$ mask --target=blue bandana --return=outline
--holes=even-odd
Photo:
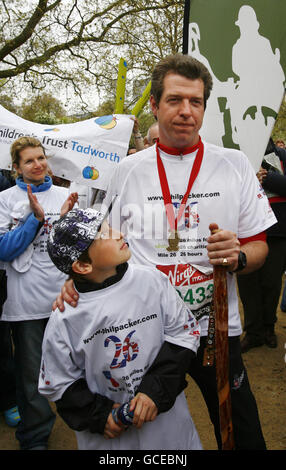
[[[70,272],[73,262],[77,260],[84,251],[87,250],[95,238],[106,216],[96,210],[89,208],[85,209],[74,209],[68,212],[65,216],[61,217],[58,221],[54,222],[50,233],[47,245],[48,253],[51,259],[58,269],[63,272],[68,274]]]

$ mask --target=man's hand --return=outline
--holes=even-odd
[[[227,230],[219,230],[218,225],[213,223],[209,227],[212,234],[207,240],[208,243],[207,248],[210,263],[215,266],[216,265],[224,265],[228,267],[228,271],[233,271],[237,268],[238,264],[238,257],[240,250],[240,243],[235,233]],[[223,260],[227,260],[227,263],[224,263]]]
[[[152,421],[156,418],[158,411],[157,407],[151,398],[150,398],[145,394],[140,392],[130,401],[130,411],[134,411],[133,424],[136,428],[140,429],[145,422]]]
[[[261,185],[262,183],[263,185],[264,180],[266,177],[268,173],[268,171],[267,170],[262,168],[261,166],[260,169],[256,175]]]
[[[39,203],[36,196],[32,192],[31,186],[28,183],[27,186],[27,192],[30,204],[31,211],[34,213],[35,218],[41,222],[45,221],[44,220],[45,215],[44,210],[40,204]]]
[[[70,305],[76,308],[78,300],[79,297],[77,292],[74,287],[74,284],[72,279],[70,279],[66,281],[61,290],[61,292],[57,297],[57,298],[54,302],[52,308],[53,311],[57,309],[58,308],[62,313],[65,309],[64,304],[64,301],[68,303]]]
[[[63,216],[73,208],[75,203],[78,201],[78,193],[76,192],[70,194],[64,203],[61,208],[60,216],[62,217]]]
[[[112,413],[110,413],[107,420],[104,431],[104,435],[105,439],[110,439],[118,437],[125,431],[127,427],[122,424],[118,424],[113,420]],[[116,408],[120,406],[120,404],[114,404],[112,408]]]

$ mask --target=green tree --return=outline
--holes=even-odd
[[[46,124],[55,124],[61,122],[66,115],[66,112],[59,100],[51,95],[52,94],[44,93],[36,96],[31,100],[27,99],[25,100],[19,110],[19,115],[23,118],[30,121],[35,122]]]
[[[134,68],[135,74],[141,75],[141,63],[146,56],[147,65],[142,64],[144,78],[150,71],[150,57],[156,60],[165,49],[164,42],[168,36],[176,41],[169,23],[171,8],[175,5],[183,11],[184,2],[176,0],[90,0],[31,0],[27,2],[23,0],[2,0],[0,7],[0,79],[5,79],[5,86],[16,81],[33,89],[50,91],[52,86],[60,86],[61,96],[65,91],[65,86],[71,85],[76,96],[82,97],[88,86],[107,91],[116,78],[117,66],[117,56],[121,55],[120,48],[128,55],[129,69]],[[168,19],[165,23],[165,28],[158,27],[157,12],[166,13]],[[152,56],[152,40],[156,49]],[[136,55],[140,50],[141,55],[136,59]],[[145,56],[142,52],[146,44]],[[173,47],[167,47],[170,52]],[[152,19],[152,12],[156,15]]]
[[[18,109],[17,105],[15,105],[13,98],[9,95],[5,94],[1,94],[0,97],[0,105],[2,106],[9,111],[10,111],[16,114],[18,111]]]
[[[130,17],[126,17],[122,23],[116,27],[112,39],[113,46],[109,53],[105,54],[104,65],[106,76],[113,78],[105,82],[104,91],[111,97],[115,99],[117,71],[116,67],[119,62],[120,57],[124,57],[127,63],[127,74],[125,104],[127,109],[131,109],[141,95],[150,80],[154,67],[159,60],[167,55],[182,51],[183,39],[184,1],[174,1],[168,8],[164,8],[149,11],[143,10],[136,15]],[[144,0],[137,0],[136,5],[144,4]],[[148,103],[144,109],[147,110]],[[105,44],[100,47],[106,47]]]
[[[286,98],[284,97],[283,101],[280,108],[275,124],[272,133],[272,137],[274,141],[274,142],[279,139],[284,141],[286,145]]]

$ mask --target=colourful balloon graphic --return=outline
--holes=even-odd
[[[95,180],[96,179],[99,177],[99,173],[97,169],[93,168],[92,169],[93,175],[92,173],[91,179]]]
[[[113,115],[109,115],[107,116],[103,116],[95,119],[95,123],[99,125],[101,127],[105,129],[111,129],[115,127],[117,122],[116,123],[117,119]]]
[[[83,176],[85,179],[89,179],[96,180],[99,176],[99,171],[95,168],[90,166],[86,166],[82,171]]]

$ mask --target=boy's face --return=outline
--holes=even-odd
[[[104,221],[96,239],[92,243],[88,249],[88,253],[92,263],[92,265],[95,270],[106,271],[115,269],[115,267],[129,260],[131,253],[128,246],[123,237],[122,233],[111,228],[106,221]]]

